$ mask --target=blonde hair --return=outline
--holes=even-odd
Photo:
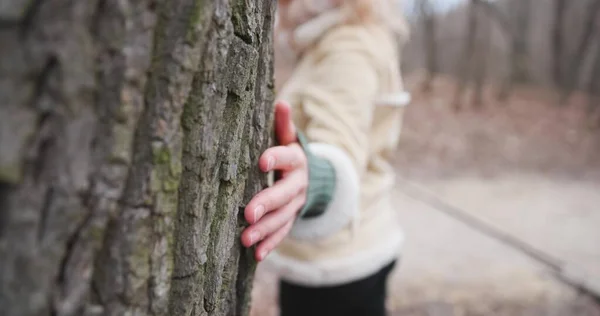
[[[340,24],[367,24],[372,23],[383,24],[396,34],[396,41],[400,48],[408,41],[409,31],[408,25],[401,11],[401,0],[279,0],[274,30],[276,90],[278,90],[287,80],[293,71],[300,55],[303,50],[311,45],[318,37],[323,29]],[[302,28],[301,25],[319,16],[327,18],[318,22],[316,27],[314,23],[308,28]]]
[[[382,22],[391,29],[403,38],[406,39],[409,35],[409,28],[402,11],[401,5],[403,1],[399,0],[337,0],[342,6],[346,6],[352,13],[352,16],[350,22],[356,22],[360,23],[371,22]]]
[[[403,0],[279,0],[280,6],[284,7],[280,12],[280,23],[286,23],[297,24],[305,20],[331,8],[339,7],[348,13],[347,19],[347,23],[369,23],[373,22],[382,23],[389,27],[393,31],[405,39],[409,36],[409,29],[403,14],[401,6]]]

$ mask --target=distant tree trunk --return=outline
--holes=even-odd
[[[509,2],[511,10],[510,16],[514,17],[513,24],[512,38],[509,59],[510,68],[508,77],[500,91],[499,96],[500,100],[505,101],[509,97],[512,90],[515,85],[529,82],[531,80],[529,70],[529,61],[528,42],[530,31],[532,4],[531,0],[513,0]]]
[[[254,164],[258,156],[269,144],[272,99],[271,32],[274,1],[194,0],[59,0],[51,1],[5,1],[0,8],[0,188],[0,307],[4,316],[137,315],[246,315],[254,266],[251,252],[241,249],[238,239],[244,222],[239,210],[266,182]]]
[[[563,87],[564,82],[563,77],[564,54],[563,47],[563,35],[565,16],[565,12],[567,8],[568,0],[555,0],[554,5],[554,13],[551,36],[553,65],[553,78],[554,82],[557,87]]]
[[[478,31],[475,60],[476,66],[474,70],[474,83],[473,106],[476,108],[481,108],[484,103],[485,82],[488,60],[488,53],[489,53],[491,44],[492,28],[490,21],[486,18],[479,11],[478,16],[480,20],[478,24],[480,26]]]
[[[588,110],[589,115],[590,119],[590,123],[595,127],[600,127],[600,36],[597,36],[596,43],[596,51],[592,71],[592,75],[588,84],[587,91],[589,99]]]
[[[476,40],[476,33],[478,21],[477,16],[477,0],[471,0],[468,11],[468,20],[466,26],[466,32],[465,43],[463,49],[463,53],[460,60],[458,72],[459,74],[459,79],[453,102],[453,106],[454,110],[458,111],[461,109],[463,101],[463,97],[472,73],[472,59],[474,55]]]
[[[510,67],[508,75],[503,81],[498,94],[498,98],[504,101],[508,98],[517,77],[527,77],[521,73],[526,69],[526,61],[527,45],[527,19],[529,16],[530,4],[525,4],[530,2],[530,0],[510,0],[509,4],[511,9],[511,14],[506,14],[500,9],[497,4],[487,0],[471,0],[478,4],[486,14],[498,24],[510,45],[510,52],[508,58],[508,63]],[[522,8],[528,9],[523,12]]]
[[[423,90],[426,92],[430,92],[433,87],[433,82],[438,72],[437,48],[436,23],[436,19],[433,7],[431,1],[433,0],[419,0],[419,5],[421,17],[423,24],[424,37],[425,41],[426,65],[427,73],[426,78],[423,84]]]
[[[576,49],[573,53],[568,63],[569,67],[566,71],[568,75],[564,78],[563,93],[561,97],[561,103],[565,103],[573,91],[581,86],[580,80],[583,62],[593,49],[594,38],[600,25],[600,0],[591,0],[587,9],[583,24],[583,32],[580,38]]]
[[[513,29],[513,23],[499,7],[490,0],[472,0],[472,2],[476,2],[488,16],[496,22],[500,27],[508,39],[512,38],[514,30]]]
[[[531,28],[532,10],[532,0],[514,0],[511,2],[513,5],[513,12],[515,19],[515,30],[513,38],[511,70],[511,78],[514,83],[524,83],[531,80],[529,69],[529,60],[528,42]]]

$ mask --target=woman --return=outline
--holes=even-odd
[[[386,279],[395,262],[404,237],[395,219],[391,199],[394,183],[394,172],[390,164],[390,154],[394,151],[399,135],[403,106],[408,103],[408,95],[404,93],[399,70],[399,39],[405,38],[407,31],[400,14],[398,0],[280,0],[275,29],[275,76],[278,99],[286,101],[276,103],[275,128],[279,145],[264,152],[259,161],[260,168],[266,172],[276,171],[278,182],[254,196],[245,209],[245,217],[251,225],[242,233],[242,243],[248,247],[256,245],[256,259],[262,262],[270,252],[269,260],[281,275],[280,302],[281,315],[385,315],[385,297]]]

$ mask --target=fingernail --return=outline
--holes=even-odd
[[[255,222],[261,217],[262,217],[265,211],[265,210],[264,206],[260,205],[256,207],[253,212],[254,222]]]
[[[256,231],[252,231],[249,235],[251,245],[252,244],[253,244],[258,241],[258,240],[260,237],[259,233]]]
[[[272,170],[273,166],[274,168],[275,163],[275,159],[272,157],[268,157],[268,161],[267,168],[268,171]]]
[[[265,259],[265,258],[268,254],[268,252],[264,250],[259,253],[259,258],[261,261]]]

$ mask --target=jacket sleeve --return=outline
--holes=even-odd
[[[373,112],[373,106],[378,87],[378,79],[376,68],[366,52],[358,47],[347,46],[329,42],[330,49],[321,51],[320,59],[300,94],[302,109],[308,120],[304,133],[308,141],[303,146],[309,159],[309,190],[305,207],[301,212],[302,217],[298,220],[292,232],[293,237],[303,239],[321,238],[339,231],[359,215],[360,179],[366,168],[369,151],[369,134]],[[315,190],[316,186],[322,189]]]

